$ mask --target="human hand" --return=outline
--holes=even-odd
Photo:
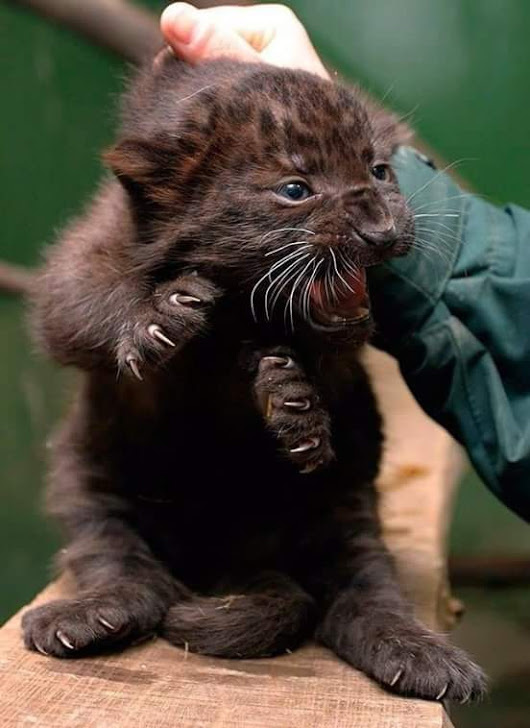
[[[246,62],[265,62],[273,65],[309,71],[324,78],[329,78],[329,74],[320,60],[303,25],[288,7],[278,4],[269,4],[244,7],[232,6],[222,6],[204,9],[198,9],[187,3],[179,2],[168,5],[161,17],[161,30],[166,40],[178,57],[191,63],[222,57],[229,57]]]

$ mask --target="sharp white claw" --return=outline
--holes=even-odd
[[[436,697],[435,700],[440,701],[445,695],[446,694],[449,687],[449,683],[448,682],[445,686]]]
[[[148,332],[152,337],[157,339],[162,342],[172,347],[176,347],[175,343],[166,336],[160,326],[156,324],[152,324],[148,326]]]
[[[196,296],[177,293],[175,293],[170,296],[170,302],[174,305],[198,305],[202,304],[202,300]]]
[[[390,683],[390,686],[395,686],[401,677],[404,671],[403,668],[400,668],[396,673],[394,677]]]
[[[70,650],[74,650],[76,649],[74,645],[64,634],[61,630],[57,630],[55,634],[56,638],[68,649]]]
[[[295,454],[298,453],[305,452],[309,450],[316,449],[320,444],[320,438],[314,437],[304,441],[294,448],[290,448],[290,452]]]
[[[300,400],[284,401],[283,404],[285,407],[295,409],[302,411],[306,411],[310,409],[311,405],[311,401],[308,398],[304,398]]]
[[[266,361],[276,365],[282,368],[289,369],[294,367],[294,362],[292,358],[287,356],[270,356],[266,356],[262,358],[263,363]]]
[[[45,656],[49,656],[49,653],[36,642],[33,643],[36,650],[40,653]]]
[[[300,472],[300,474],[309,474],[313,472],[319,468],[322,465],[323,461],[318,461],[318,462],[308,465],[303,469]]]
[[[126,358],[126,362],[136,378],[140,381],[143,381],[143,378],[140,372],[137,359],[134,357],[130,356]]]
[[[106,628],[111,631],[116,631],[116,627],[104,618],[102,617],[98,617],[98,621]]]

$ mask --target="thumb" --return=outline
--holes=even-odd
[[[179,2],[168,6],[161,15],[161,30],[166,40],[180,58],[191,63],[195,63],[201,60],[222,57],[232,57],[242,61],[255,62],[260,61],[259,54],[235,31],[228,26],[224,28],[219,23],[215,24],[208,19],[198,10],[187,3]]]

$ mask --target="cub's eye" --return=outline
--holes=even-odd
[[[278,195],[293,202],[300,202],[312,196],[313,192],[305,182],[299,181],[290,181],[281,185],[275,190]]]
[[[383,164],[372,166],[371,171],[372,175],[377,179],[381,181],[385,181],[389,179],[390,176],[388,166]]]

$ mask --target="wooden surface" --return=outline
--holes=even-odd
[[[386,542],[394,555],[403,587],[415,604],[418,616],[431,628],[446,631],[452,627],[461,610],[461,605],[451,597],[447,579],[447,535],[450,522],[455,488],[460,479],[465,461],[461,450],[445,431],[426,416],[416,403],[403,381],[395,360],[379,351],[368,347],[365,358],[384,418],[386,443],[382,469],[377,485],[381,496],[381,514]]]
[[[364,676],[319,647],[309,646],[289,655],[269,660],[238,661],[216,660],[186,653],[158,639],[113,655],[81,659],[57,660],[24,650],[20,637],[20,613],[0,630],[0,727],[5,728],[207,728],[439,728],[452,728],[442,704],[390,696]],[[404,387],[393,361],[379,353],[369,351],[368,360],[385,413],[388,447],[380,480],[385,536],[396,556],[403,585],[411,595],[422,618],[431,625],[445,628],[452,620],[453,605],[448,594],[445,572],[445,540],[451,497],[460,462],[457,449],[444,432],[421,413]],[[50,587],[37,598],[40,603],[69,593],[66,582]]]
[[[0,725],[4,728],[23,728],[34,726],[49,728],[302,728],[451,728],[439,704],[389,696],[368,679],[333,657],[324,649],[307,647],[293,654],[271,660],[234,661],[218,660],[188,654],[160,640],[131,648],[118,655],[76,660],[58,660],[25,651],[21,646],[18,615],[0,630]],[[63,595],[65,590],[52,586],[41,595],[39,601]]]

